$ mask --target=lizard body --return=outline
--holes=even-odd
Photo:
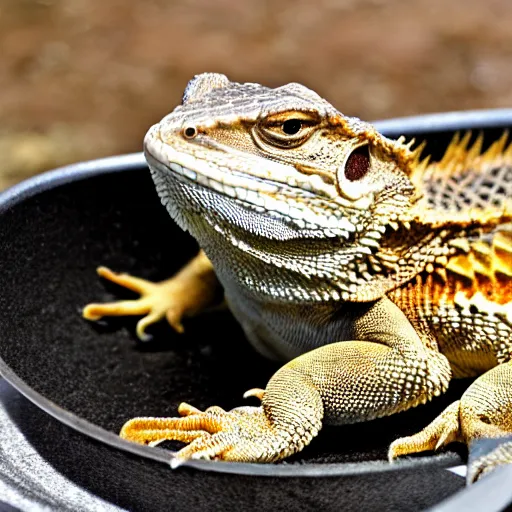
[[[176,277],[159,285],[158,300],[152,300],[157,286],[128,276],[102,275],[141,292],[144,297],[130,305],[88,305],[83,315],[92,319],[108,314],[146,314],[138,332],[163,315],[179,330],[183,316],[197,313],[211,302],[216,284],[222,285],[228,305],[257,351],[286,363],[271,379],[265,390],[251,391],[262,399],[261,408],[241,407],[227,413],[216,406],[204,412],[182,403],[179,418],[158,419],[136,418],[123,427],[122,436],[142,443],[173,439],[191,442],[177,454],[175,461],[198,457],[245,461],[274,461],[294,453],[310,442],[324,423],[347,424],[396,413],[425,402],[446,391],[451,378],[482,375],[462,397],[419,434],[393,442],[389,457],[436,448],[456,439],[468,443],[482,435],[497,436],[512,431],[512,369],[512,148],[506,145],[506,134],[484,152],[481,137],[469,145],[469,136],[455,138],[440,163],[419,159],[423,147],[381,136],[370,124],[344,116],[322,98],[299,83],[271,89],[255,84],[233,84],[224,75],[204,73],[188,84],[182,104],[147,132],[144,149],[160,198],[174,220],[197,239],[203,251]],[[504,381],[511,391],[502,391]]]

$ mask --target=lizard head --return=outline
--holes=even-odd
[[[299,243],[301,258],[330,254],[333,268],[353,263],[376,251],[381,237],[389,225],[398,222],[401,213],[407,210],[415,200],[415,189],[409,176],[419,156],[401,141],[393,141],[382,136],[369,124],[344,116],[325,100],[306,87],[293,83],[273,89],[250,83],[242,84],[230,82],[224,75],[208,73],[196,76],[186,88],[182,104],[149,130],[144,143],[145,154],[162,200],[175,220],[194,235],[204,247],[211,239],[210,231],[225,238],[234,246],[277,265],[304,269],[294,258],[281,256]],[[325,274],[316,268],[309,271]]]
[[[361,232],[372,214],[383,214],[378,207],[391,197],[400,199],[391,202],[388,215],[392,221],[398,217],[397,208],[408,203],[414,189],[407,175],[417,155],[400,141],[392,141],[382,136],[369,124],[342,115],[318,95],[304,86],[293,83],[273,90],[256,84],[231,83],[224,75],[207,73],[196,77],[189,83],[183,98],[183,104],[150,129],[145,139],[145,151],[151,166],[156,166],[178,181],[214,192],[229,203],[280,221],[284,228],[266,233],[269,238],[282,239],[300,237],[348,237],[350,233]],[[258,231],[258,225],[246,225],[247,231]],[[220,207],[217,215],[222,216],[224,210]]]

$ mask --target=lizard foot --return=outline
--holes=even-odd
[[[433,421],[428,426],[418,433],[411,436],[400,438],[394,441],[390,446],[388,453],[388,458],[390,462],[399,456],[432,450],[436,450],[454,441],[460,441],[459,410],[460,402],[456,401],[449,406]]]
[[[510,384],[512,380],[512,362],[507,362],[491,369],[476,379],[465,392],[459,401],[453,403],[429,425],[419,433],[412,436],[399,439],[392,443],[389,450],[389,459],[392,460],[398,456],[428,450],[435,450],[453,441],[464,442],[470,449],[470,456],[472,451],[473,442],[482,439],[491,439],[496,440],[509,436],[512,431],[512,395]],[[468,464],[468,481],[470,482],[504,464],[512,463],[512,442],[505,442],[492,451],[475,459]]]
[[[125,274],[118,274],[105,267],[100,267],[96,270],[100,276],[119,285],[127,288],[139,294],[140,298],[136,300],[119,301],[103,304],[88,304],[83,311],[83,317],[90,320],[98,320],[105,316],[146,315],[137,324],[136,332],[138,337],[144,341],[150,338],[145,331],[148,326],[166,317],[170,325],[178,332],[183,332],[182,320],[186,316],[192,316],[212,305],[216,298],[218,287],[218,282],[211,263],[203,251],[199,251],[198,255],[171,278],[161,282],[155,283]]]
[[[83,310],[83,317],[89,320],[98,320],[105,316],[145,315],[137,324],[136,331],[138,338],[144,341],[150,338],[145,331],[148,326],[166,317],[170,325],[179,333],[183,332],[183,326],[181,321],[187,309],[187,300],[182,300],[186,293],[178,279],[173,279],[159,283],[155,283],[126,274],[116,273],[105,267],[98,267],[97,272],[99,276],[121,286],[140,294],[140,298],[135,300],[127,300],[101,304],[92,303],[87,305]]]
[[[203,412],[189,404],[183,403],[177,409],[182,418],[135,418],[127,422],[122,428],[119,436],[130,441],[153,446],[165,440],[171,440],[190,443],[174,455],[171,465],[175,467],[190,459],[201,459],[243,462],[270,462],[287,456],[293,441],[284,431],[275,428],[261,407],[239,407],[228,412],[217,406],[210,407]]]

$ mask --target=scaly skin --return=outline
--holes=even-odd
[[[217,406],[202,412],[184,403],[179,409],[182,418],[137,418],[124,425],[120,436],[138,442],[155,444],[167,438],[191,443],[176,454],[175,464],[191,458],[268,462],[287,457],[305,447],[325,423],[342,424],[364,421],[406,410],[445,392],[452,378],[481,375],[460,399],[417,435],[396,440],[390,447],[389,457],[438,448],[452,441],[469,442],[483,436],[501,437],[512,431],[512,205],[512,149],[506,147],[506,134],[483,153],[481,137],[471,146],[468,137],[454,139],[440,163],[420,161],[421,147],[412,151],[413,144],[384,138],[370,124],[344,116],[314,92],[296,83],[271,90],[256,84],[236,84],[219,74],[202,74],[189,83],[181,105],[147,132],[144,150],[161,200],[174,220],[197,239],[204,253],[154,293],[153,284],[123,275],[123,284],[144,293],[139,302],[88,306],[83,315],[93,319],[109,314],[150,314],[140,330],[170,310],[171,324],[181,326],[181,316],[197,313],[213,300],[215,286],[222,285],[228,304],[257,351],[285,362],[263,390],[249,391],[262,399],[261,407],[241,407],[227,413]],[[510,462],[509,454],[492,460]]]

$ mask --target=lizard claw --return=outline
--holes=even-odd
[[[252,388],[244,393],[243,396],[244,399],[251,397],[255,397],[259,399],[261,401],[263,398],[265,391],[264,389],[258,388]]]

